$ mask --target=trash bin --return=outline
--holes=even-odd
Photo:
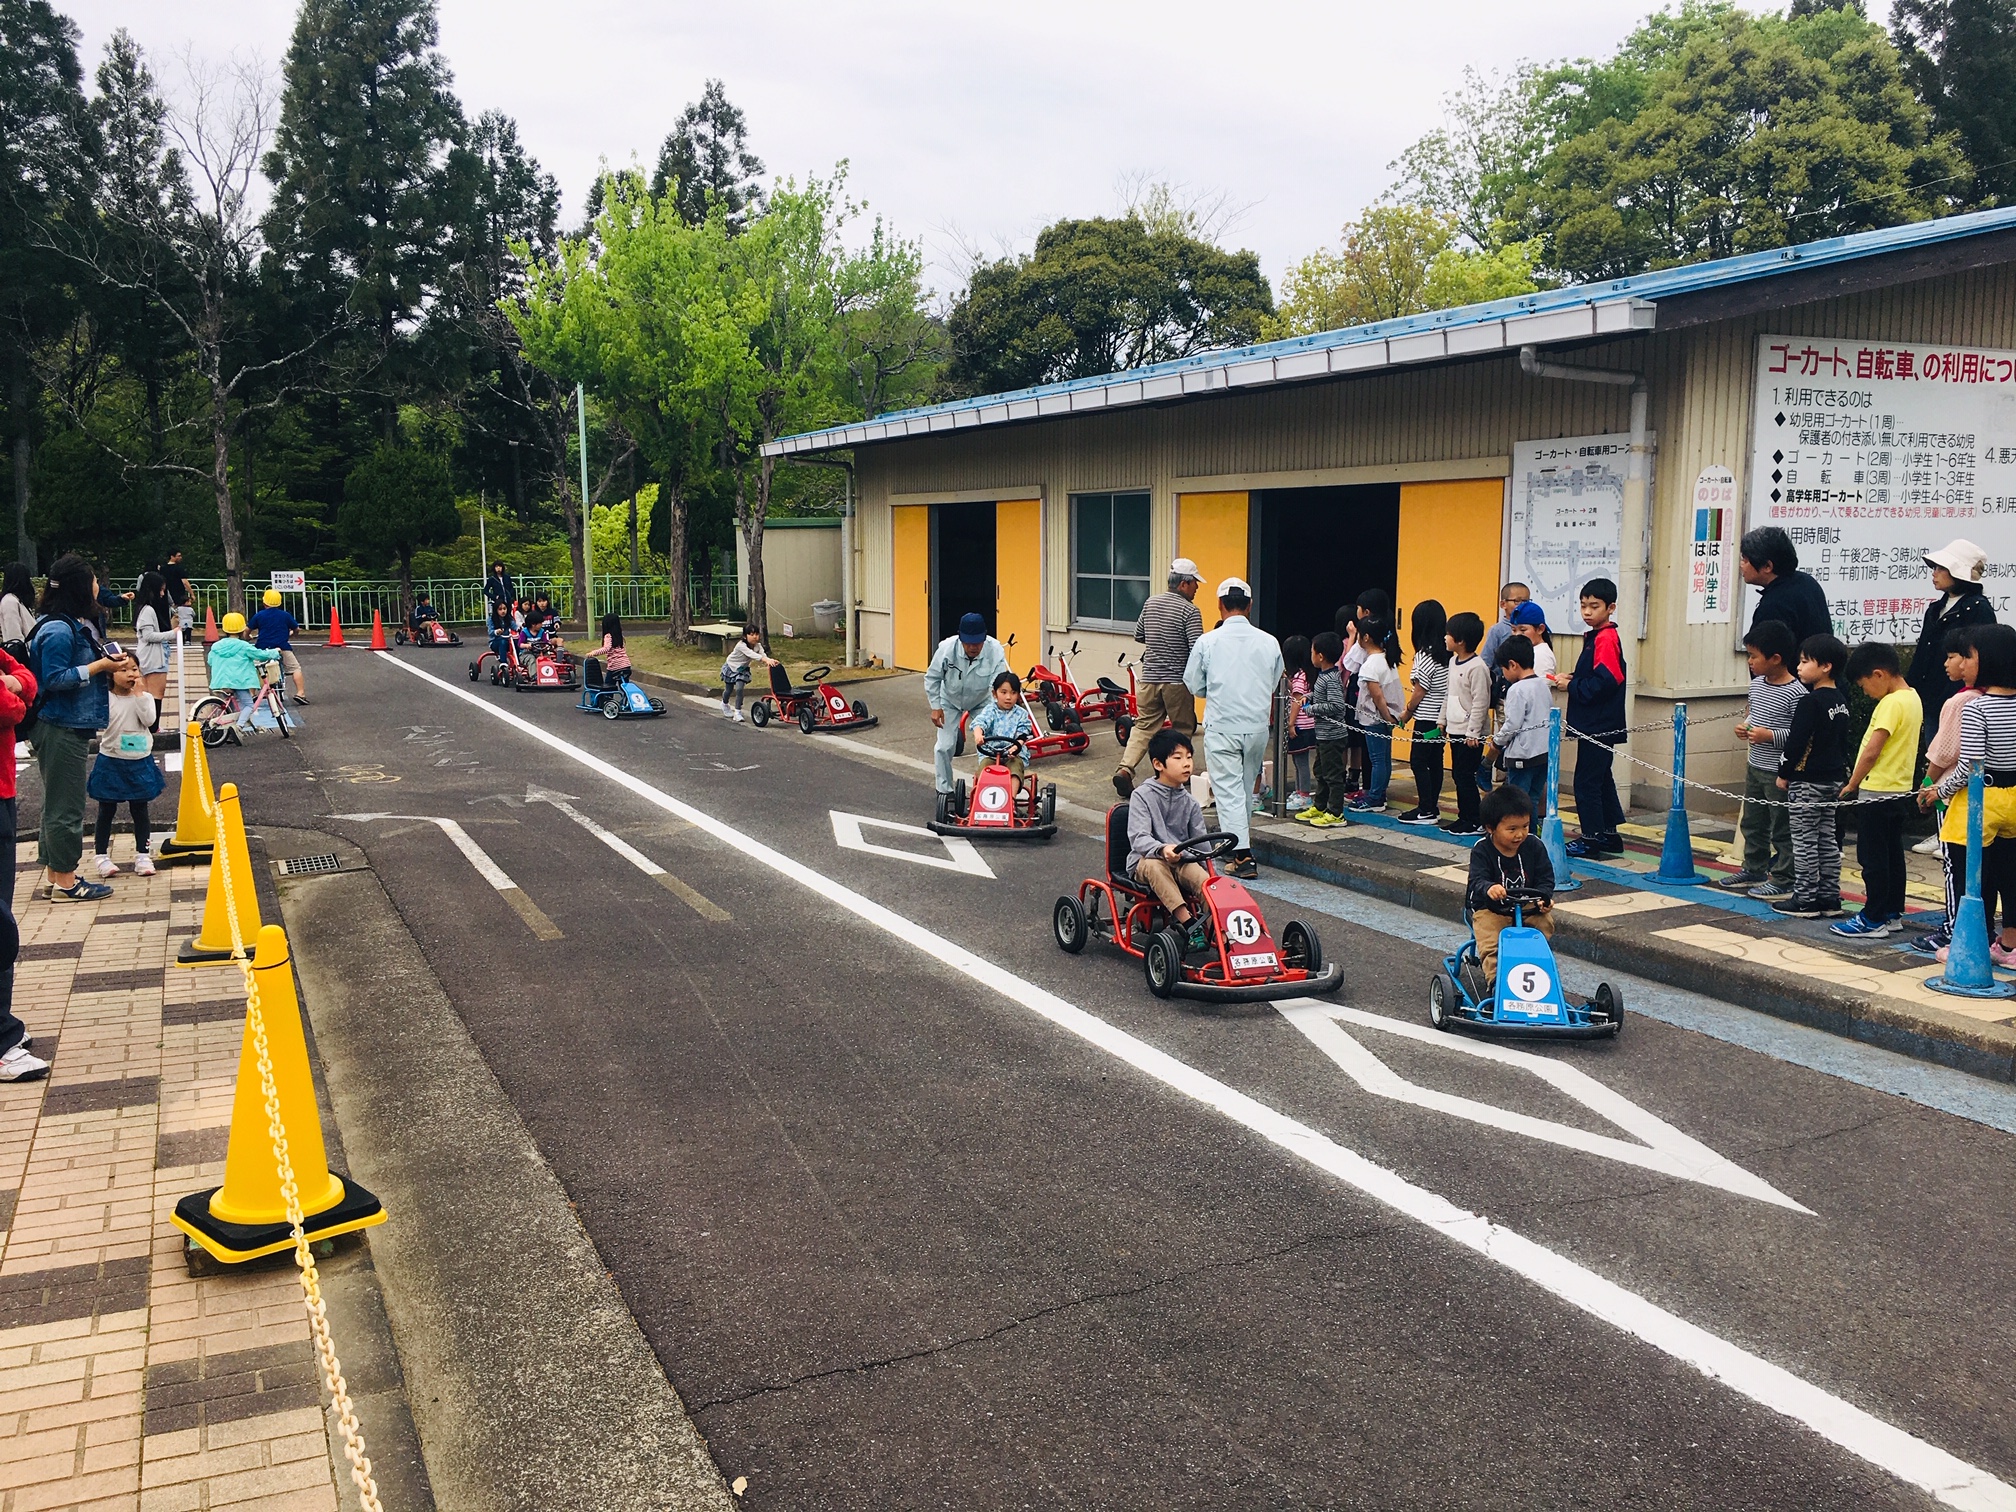
[[[823,636],[834,634],[840,629],[843,611],[843,606],[839,601],[829,600],[816,601],[811,605],[816,633]]]

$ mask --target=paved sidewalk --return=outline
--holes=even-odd
[[[177,969],[172,949],[199,926],[208,867],[171,868],[148,880],[121,870],[112,898],[95,906],[31,901],[32,860],[13,879],[22,942],[15,1006],[53,1070],[44,1081],[0,1086],[0,1511],[178,1512],[193,1508],[336,1509],[338,1503],[320,1382],[292,1259],[193,1280],[168,1216],[181,1195],[220,1183],[245,1008],[236,968]],[[113,849],[124,868],[133,842],[122,834]]]

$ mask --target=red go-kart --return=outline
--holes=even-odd
[[[793,685],[781,661],[770,668],[771,692],[755,701],[749,712],[750,721],[760,729],[774,719],[795,719],[803,733],[834,732],[875,727],[880,719],[869,714],[865,701],[850,701],[826,680],[832,669],[824,664],[805,671],[805,685]]]
[[[1031,668],[1024,678],[1025,686],[1044,703],[1047,724],[1054,733],[1079,731],[1085,721],[1105,719],[1113,720],[1123,746],[1139,713],[1134,670],[1129,666],[1129,685],[1123,689],[1113,678],[1100,676],[1091,689],[1081,692],[1075,683],[1067,661],[1054,645],[1050,651],[1058,663],[1055,672],[1041,664]],[[1127,666],[1125,654],[1121,654],[1120,665]],[[1071,649],[1075,655],[1079,648],[1074,641]]]
[[[1040,784],[1032,771],[1017,780],[1007,763],[1025,750],[1025,742],[1012,737],[998,736],[982,739],[977,750],[990,761],[980,772],[969,795],[965,778],[957,779],[953,792],[937,794],[935,817],[927,827],[939,834],[977,840],[1014,839],[1047,839],[1056,833],[1056,787]]]
[[[418,648],[445,647],[456,647],[462,644],[462,639],[437,620],[423,622],[419,629],[410,635],[405,628],[395,629],[395,643],[401,645],[411,644]]]
[[[1155,896],[1128,874],[1127,804],[1113,805],[1107,815],[1107,876],[1084,880],[1077,895],[1059,897],[1052,912],[1055,942],[1066,952],[1077,954],[1094,935],[1142,960],[1149,990],[1158,997],[1180,996],[1217,1001],[1262,1001],[1337,991],[1342,982],[1341,968],[1324,962],[1316,932],[1301,920],[1291,920],[1274,937],[1253,897],[1237,879],[1216,873],[1212,860],[1237,848],[1237,836],[1217,831],[1178,847],[1182,860],[1200,862],[1210,875],[1203,892],[1204,915],[1208,922],[1209,946],[1204,952],[1186,956],[1183,934]]]
[[[580,680],[578,661],[553,640],[542,638],[521,646],[514,640],[507,640],[505,657],[487,649],[469,667],[470,681],[478,680],[488,662],[492,685],[508,685],[516,691],[528,691],[578,688]]]

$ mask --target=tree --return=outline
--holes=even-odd
[[[1921,99],[1931,109],[1936,129],[1958,137],[1975,170],[1974,188],[1980,203],[2007,203],[2016,198],[2016,4],[2009,0],[1895,0],[1891,10],[1892,36],[1902,56],[1904,69]]]
[[[1492,253],[1460,247],[1455,219],[1418,205],[1381,205],[1367,210],[1358,222],[1345,225],[1339,251],[1319,250],[1293,267],[1284,279],[1284,295],[1277,314],[1264,322],[1264,332],[1270,339],[1307,334],[1529,292],[1536,288],[1533,265],[1537,247],[1520,243]]]
[[[746,149],[747,127],[743,112],[727,100],[721,80],[709,79],[700,100],[688,105],[663,143],[649,190],[653,200],[674,192],[679,216],[689,225],[701,225],[708,216],[710,204],[717,202],[725,209],[729,230],[739,233],[752,215],[761,214],[765,199],[759,180],[765,170],[763,162]]]
[[[946,390],[955,395],[978,394],[1112,372],[1254,341],[1273,308],[1271,293],[1252,252],[1228,253],[1178,229],[1150,230],[1138,217],[1059,221],[1040,233],[1034,252],[977,267],[947,320],[952,353],[945,375]]]
[[[403,619],[412,608],[412,562],[415,551],[450,544],[460,536],[462,527],[446,459],[435,453],[398,442],[381,443],[347,475],[338,528],[355,551],[375,559],[397,558]]]

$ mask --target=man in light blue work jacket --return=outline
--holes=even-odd
[[[953,755],[958,739],[960,716],[990,704],[993,680],[1009,669],[1004,649],[998,640],[987,634],[983,615],[967,612],[960,621],[958,632],[942,641],[935,650],[925,675],[925,689],[936,734],[934,757],[937,792],[950,793],[953,789]]]
[[[1202,747],[1221,830],[1235,834],[1240,842],[1228,868],[1230,874],[1247,880],[1258,876],[1250,851],[1251,802],[1264,758],[1276,691],[1284,672],[1283,652],[1275,638],[1250,624],[1251,589],[1244,580],[1234,577],[1222,581],[1216,590],[1222,623],[1199,638],[1189,655],[1183,681],[1193,695],[1206,701]]]

